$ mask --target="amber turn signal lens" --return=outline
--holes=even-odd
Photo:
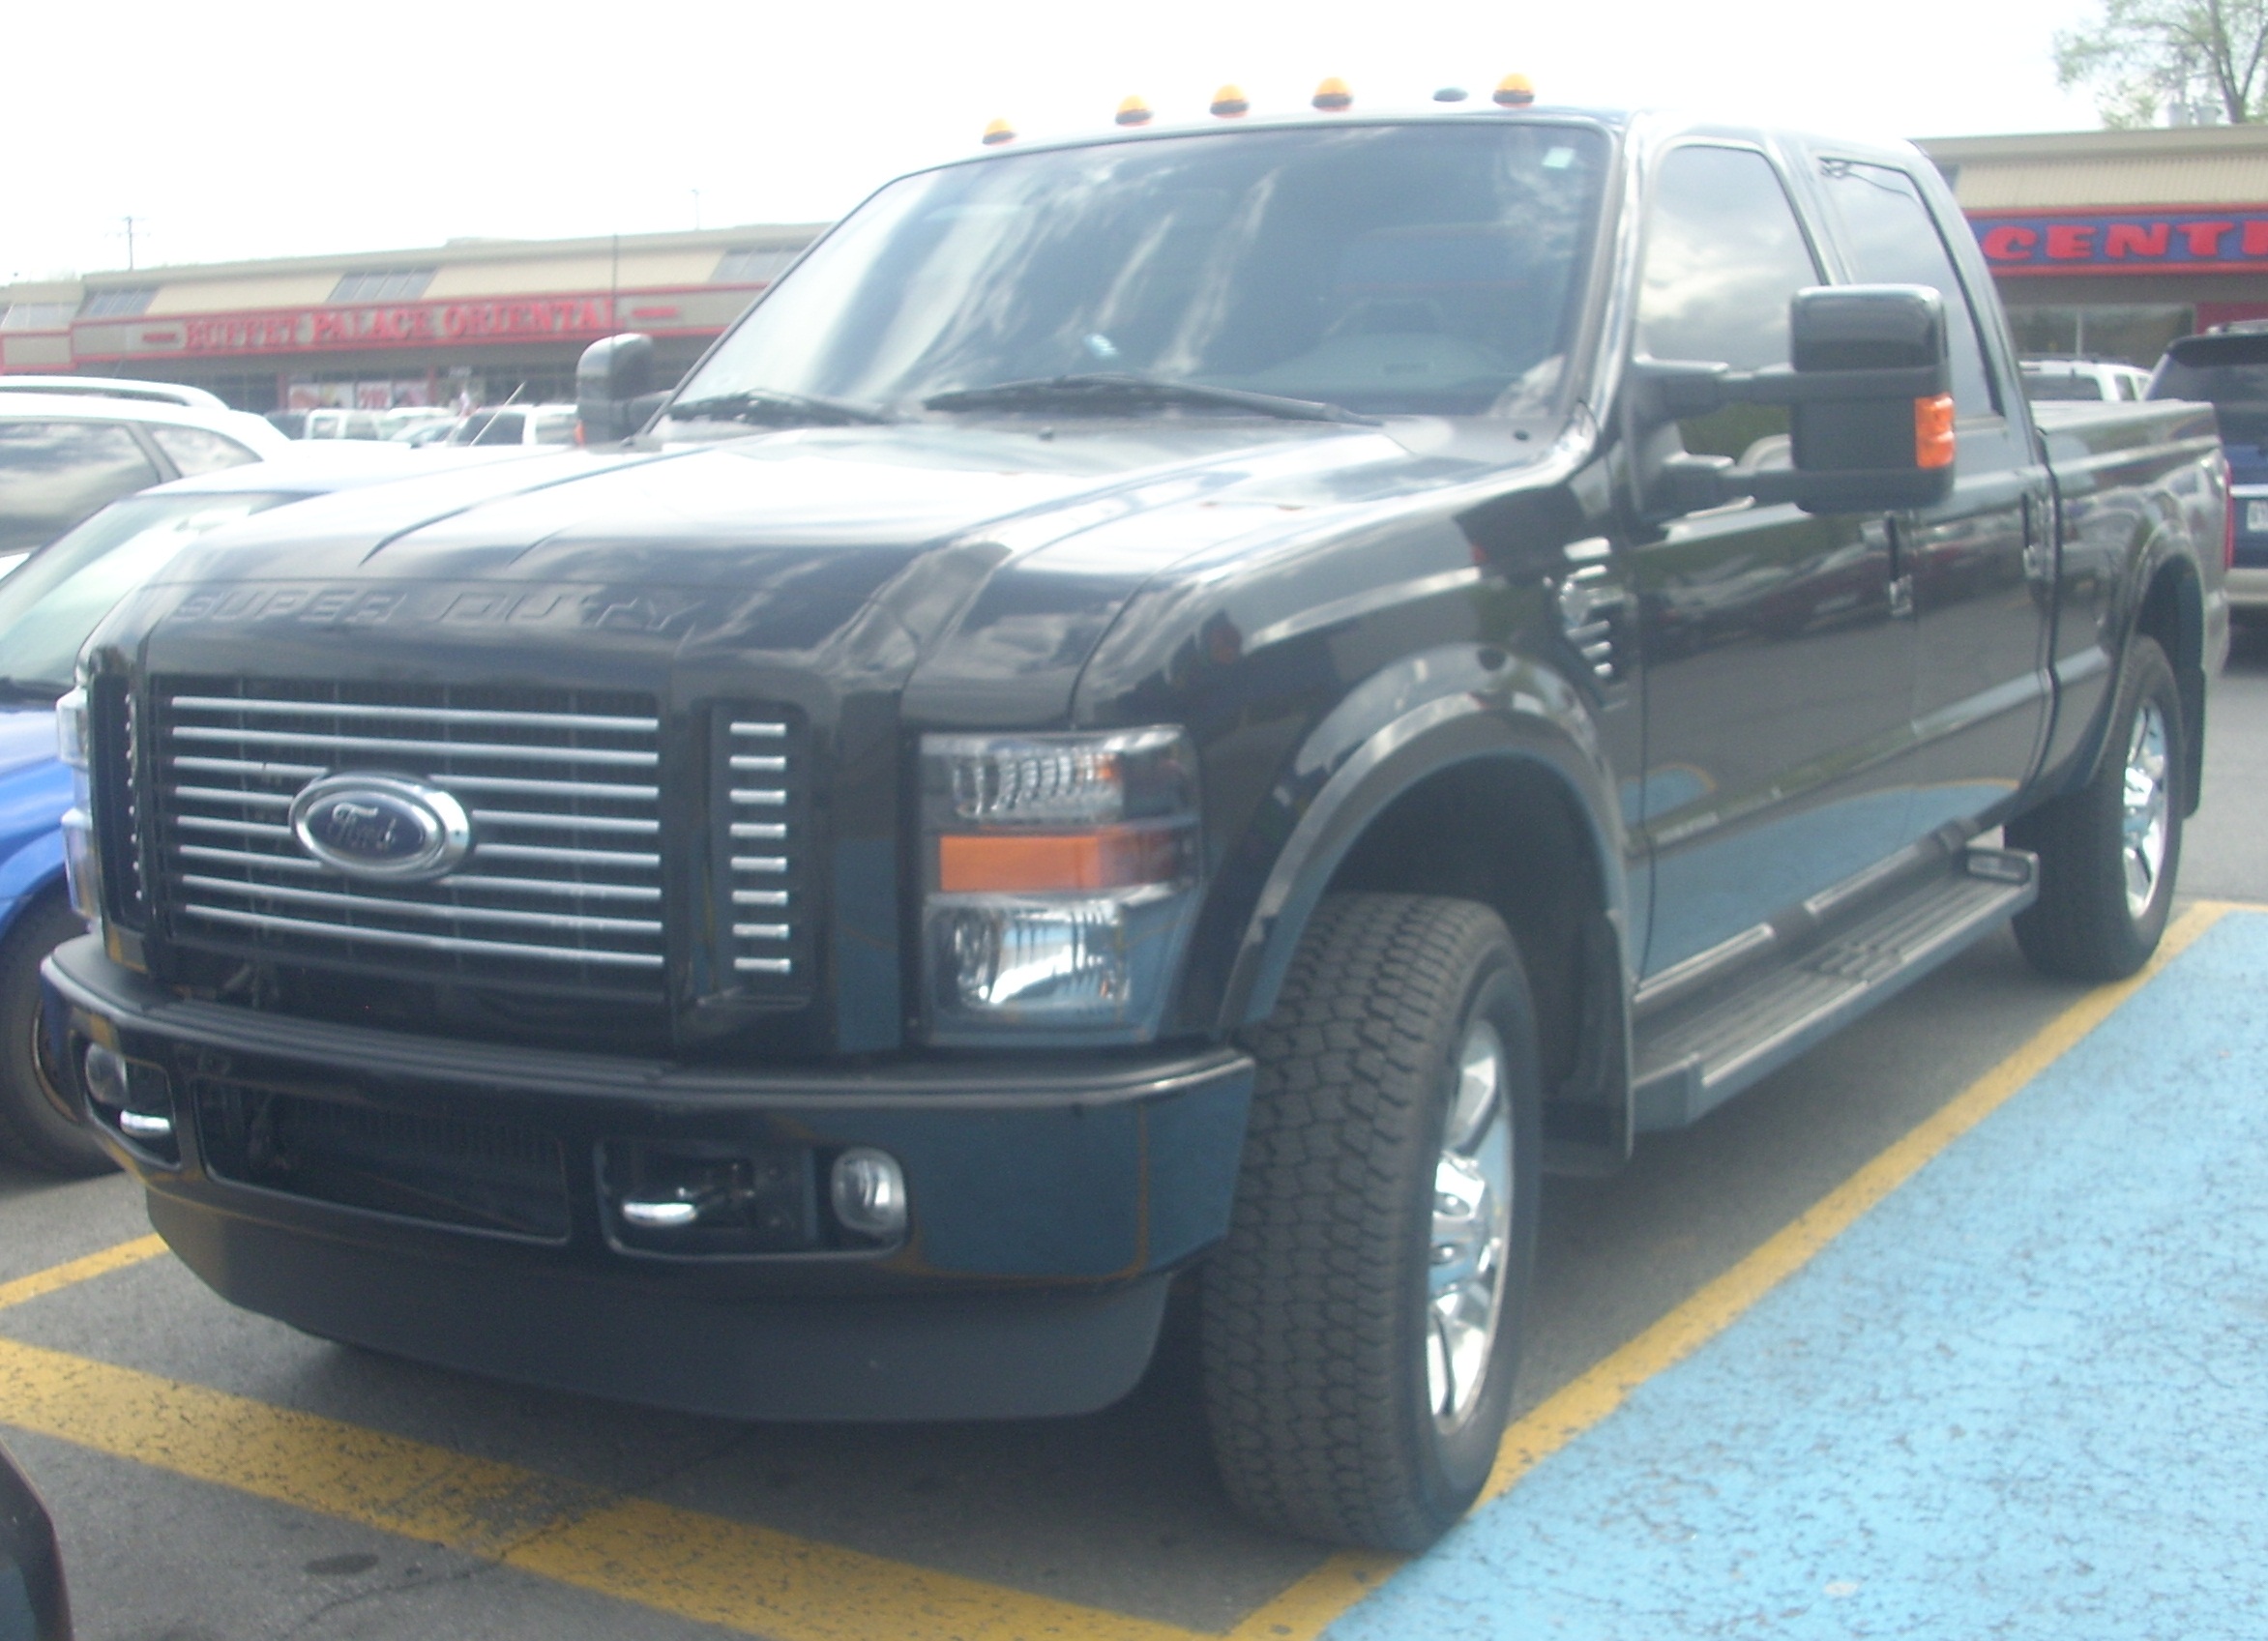
[[[1948,394],[1914,399],[1915,457],[1917,467],[1927,470],[1948,467],[1954,463],[1956,451],[1955,401]]]
[[[1029,834],[949,835],[939,837],[938,890],[946,894],[1100,892],[1173,880],[1180,875],[1182,840],[1179,833],[1150,828],[1112,827],[1073,834]]]

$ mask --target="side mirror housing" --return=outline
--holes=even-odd
[[[1946,325],[1940,296],[1926,286],[1878,285],[1807,288],[1790,299],[1791,366],[1743,373],[1719,365],[1639,360],[1634,366],[1638,415],[1651,425],[1703,415],[1732,403],[1777,404],[1790,409],[1791,468],[1740,474],[1724,458],[1679,454],[1669,457],[1648,495],[1675,513],[1750,496],[1760,501],[1788,501],[1811,513],[1895,512],[1932,506],[1951,494],[1956,445]]]
[[[609,336],[590,344],[579,358],[576,373],[576,400],[583,444],[598,445],[625,440],[641,430],[667,394],[657,386],[653,337],[633,332]]]

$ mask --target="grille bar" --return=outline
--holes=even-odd
[[[411,753],[448,757],[486,758],[651,768],[658,763],[658,753],[650,751],[435,741],[417,739],[260,730],[174,724],[170,730],[173,740],[200,743],[223,742],[247,746],[315,747],[357,751],[366,750],[397,755]]]
[[[195,917],[250,926],[409,947],[434,952],[507,954],[538,959],[611,963],[633,967],[660,968],[663,960],[660,954],[592,951],[437,935],[391,929],[344,926],[335,923],[239,911],[220,907],[197,905],[188,908]]]
[[[651,734],[658,732],[660,722],[655,718],[359,704],[334,701],[317,704],[236,696],[201,696],[182,694],[172,697],[172,705],[179,710],[213,709],[252,716],[306,716],[312,712],[342,719],[411,719],[453,724],[530,728],[547,731],[574,730],[625,731]]]

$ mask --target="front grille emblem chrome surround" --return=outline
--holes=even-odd
[[[434,785],[397,777],[348,772],[328,776],[309,783],[295,798],[288,812],[291,833],[309,855],[347,876],[392,883],[426,882],[445,876],[461,863],[473,847],[472,820],[457,799]]]

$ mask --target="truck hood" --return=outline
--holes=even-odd
[[[1059,712],[1076,668],[1133,591],[1177,560],[1251,537],[1312,531],[1338,513],[1365,513],[1532,461],[1551,445],[1504,425],[1408,419],[1384,426],[1189,418],[1000,427],[949,423],[784,431],[703,447],[620,456],[574,453],[324,497],[212,533],[178,556],[124,624],[200,625],[199,664],[228,658],[214,623],[263,621],[277,639],[312,640],[310,627],[421,626],[431,643],[493,641],[448,627],[484,618],[513,624],[520,640],[574,623],[666,636],[679,655],[807,652],[841,638],[863,614],[869,653],[879,622],[897,634],[886,667],[902,677],[950,636],[960,652],[946,669],[1025,714]],[[250,664],[313,665],[305,656],[265,643]]]

